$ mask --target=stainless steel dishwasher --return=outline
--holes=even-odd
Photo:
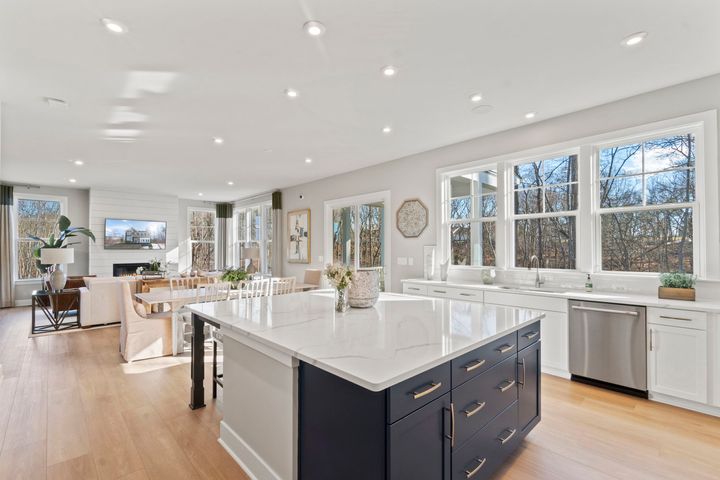
[[[639,306],[569,300],[569,366],[572,379],[624,392],[647,397],[646,308]]]

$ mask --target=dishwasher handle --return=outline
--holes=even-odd
[[[592,307],[588,307],[573,305],[572,308],[574,310],[587,311],[596,312],[617,314],[633,316],[638,316],[639,314],[638,312],[634,311],[609,309]]]

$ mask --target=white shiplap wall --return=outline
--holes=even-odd
[[[90,245],[89,258],[89,273],[101,276],[111,276],[113,263],[135,263],[146,262],[156,257],[171,264],[167,267],[172,270],[177,265],[178,257],[178,221],[179,215],[178,208],[179,202],[177,197],[144,193],[137,193],[118,190],[110,190],[90,189],[89,206],[90,228],[95,232],[99,232],[98,241]],[[132,251],[104,250],[105,218],[163,221],[167,222],[167,241],[166,250]]]

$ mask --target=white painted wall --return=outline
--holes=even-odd
[[[284,212],[300,208],[311,208],[311,254],[314,267],[321,266],[318,257],[323,253],[323,203],[327,200],[383,190],[391,190],[391,206],[393,267],[390,286],[393,291],[401,291],[400,279],[421,277],[423,272],[422,261],[422,246],[436,244],[435,177],[436,169],[599,134],[713,109],[720,109],[720,74],[706,78],[639,95],[608,104],[425,152],[366,168],[282,190]],[[419,198],[430,208],[430,224],[418,239],[405,239],[395,228],[395,213],[404,199]],[[306,265],[284,263],[284,274],[301,278]],[[396,262],[397,256],[414,257],[414,266],[399,266]],[[284,251],[288,248],[287,236],[283,231]],[[487,115],[481,121],[492,121],[492,115]],[[717,162],[718,158],[707,158],[709,162]]]
[[[111,276],[113,263],[124,263],[147,262],[153,258],[172,263],[168,266],[171,271],[176,268],[179,255],[178,246],[179,201],[177,197],[144,193],[138,193],[121,190],[90,189],[89,202],[90,227],[95,233],[99,232],[98,241],[90,246],[89,257],[89,273],[101,276]],[[105,250],[104,245],[104,231],[106,218],[167,221],[167,241],[165,250]]]

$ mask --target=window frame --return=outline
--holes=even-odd
[[[216,209],[208,207],[188,206],[187,223],[188,253],[188,263],[190,272],[194,269],[193,252],[193,244],[199,243],[208,244],[212,244],[214,247],[213,271],[217,269],[218,252],[217,249],[217,241],[218,221],[216,213]],[[212,213],[214,218],[213,225],[213,240],[192,240],[192,212],[203,212]]]
[[[24,241],[33,241],[27,238],[21,239],[19,236],[19,202],[23,199],[29,200],[52,201],[56,201],[60,203],[60,215],[67,215],[68,197],[57,195],[13,192],[13,212],[15,225],[13,230],[13,242],[16,256],[19,249],[19,242]],[[13,278],[16,284],[24,284],[35,283],[43,278],[38,277],[23,279],[18,278],[18,266],[19,258],[15,258],[15,265],[13,265]]]
[[[244,204],[243,206],[234,208],[233,217],[233,264],[238,267],[241,261],[240,256],[240,249],[243,243],[258,242],[261,253],[260,262],[260,273],[264,275],[271,274],[271,270],[272,266],[268,260],[268,241],[271,246],[275,236],[272,231],[273,238],[268,239],[268,217],[272,223],[272,203],[270,200],[249,204]],[[252,225],[250,220],[251,214],[254,209],[258,209],[260,213],[260,228],[257,241],[251,238]],[[241,215],[245,216],[244,238],[241,239],[239,232],[240,223],[239,219]],[[274,223],[271,229],[275,229]]]
[[[448,258],[450,253],[443,208],[446,190],[444,178],[483,169],[492,164],[498,164],[498,186],[496,239],[497,245],[496,270],[508,272],[513,279],[528,269],[514,267],[514,223],[508,219],[513,208],[513,188],[512,165],[533,159],[554,158],[558,153],[578,151],[578,208],[576,212],[576,270],[540,269],[557,280],[574,281],[580,273],[591,273],[608,279],[657,278],[657,272],[602,271],[601,261],[599,191],[599,147],[606,145],[622,145],[641,138],[651,139],[682,132],[694,132],[696,153],[695,203],[693,207],[693,256],[694,274],[699,279],[720,279],[720,250],[708,247],[720,244],[720,193],[717,188],[719,162],[706,160],[718,158],[718,110],[709,110],[589,136],[439,168],[436,171],[436,210],[440,213],[437,220],[436,241],[439,253],[439,263]],[[491,267],[449,265],[451,271],[483,270]],[[666,210],[670,204],[659,205]]]

